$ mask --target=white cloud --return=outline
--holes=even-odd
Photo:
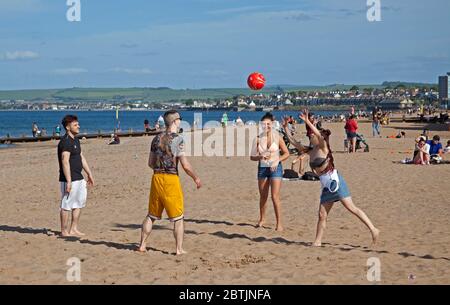
[[[127,68],[119,68],[117,67],[110,70],[112,72],[120,73],[133,74],[152,74],[152,72],[150,69],[144,68],[139,69]]]
[[[86,73],[88,72],[88,70],[83,68],[64,68],[62,69],[57,69],[53,70],[54,75],[55,74],[62,75],[70,75]]]
[[[12,61],[21,60],[28,60],[35,59],[39,58],[39,54],[35,52],[31,51],[14,51],[12,52],[6,52],[3,54],[0,53],[0,60]]]

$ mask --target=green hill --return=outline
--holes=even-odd
[[[65,102],[88,101],[109,101],[140,100],[147,102],[158,102],[183,101],[197,99],[224,99],[239,95],[243,95],[248,96],[256,92],[246,88],[224,88],[202,89],[173,89],[165,87],[157,88],[79,88],[57,89],[31,90],[22,90],[0,91],[0,100],[61,100]],[[257,93],[270,94],[281,92],[302,91],[319,91],[348,90],[355,85],[336,84],[322,86],[305,86],[285,85],[269,86],[258,92]],[[380,85],[356,85],[361,90],[365,88],[382,88],[389,87],[394,88],[400,84],[406,87],[417,86],[415,87],[434,86],[437,84],[410,83],[402,82],[385,82]]]

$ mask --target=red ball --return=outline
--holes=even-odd
[[[265,85],[266,80],[263,74],[257,72],[253,72],[255,73],[250,74],[247,81],[248,86],[253,90],[261,90]]]

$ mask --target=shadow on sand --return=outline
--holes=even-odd
[[[311,248],[311,242],[297,241],[293,241],[280,237],[269,238],[263,237],[250,237],[245,234],[231,233],[227,233],[223,231],[218,231],[210,233],[200,232],[192,230],[186,230],[185,234],[201,235],[206,234],[220,238],[229,239],[243,239],[257,243],[264,242],[268,242],[276,244],[294,245]],[[344,252],[357,251],[366,253],[389,254],[393,254],[401,256],[405,258],[412,257],[429,260],[443,260],[450,261],[450,258],[444,257],[436,257],[430,254],[420,255],[405,251],[396,253],[383,250],[374,250],[362,246],[347,244],[341,244],[323,243],[322,248],[333,248]],[[83,238],[73,237],[65,237],[64,240],[70,242],[77,242],[81,244],[85,244],[95,246],[105,246],[119,250],[136,251],[138,244],[136,243],[119,243],[107,241],[96,241]],[[39,234],[50,236],[49,233],[55,235],[60,233],[60,232],[48,229],[28,228],[16,226],[0,225],[0,232],[14,232],[22,234],[30,234],[34,235]],[[135,224],[116,224],[116,227],[134,229],[140,228],[142,226]],[[173,255],[173,253],[153,248],[147,248],[150,250],[168,255]],[[201,220],[197,220],[193,223],[209,223],[216,224],[218,221]],[[154,230],[171,230],[170,228],[159,226],[154,226]]]

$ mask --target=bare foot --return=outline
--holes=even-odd
[[[264,220],[260,220],[256,226],[256,228],[260,228],[263,227],[265,221]]]
[[[177,256],[185,254],[187,254],[187,252],[182,249],[181,250],[177,250],[176,253]]]
[[[284,229],[281,225],[277,225],[276,230],[276,231],[281,232],[285,231],[284,230]]]
[[[321,247],[322,246],[321,242],[316,241],[311,245],[314,247]]]
[[[373,232],[372,233],[372,245],[375,245],[377,242],[380,232],[380,230],[376,228],[375,228]]]
[[[80,237],[85,236],[87,235],[77,230],[72,230],[69,234],[73,236],[78,236]]]
[[[137,252],[143,253],[147,252],[146,246],[141,245],[141,246],[136,249]]]
[[[65,231],[62,231],[60,235],[62,237],[68,237],[72,236],[69,232]]]

